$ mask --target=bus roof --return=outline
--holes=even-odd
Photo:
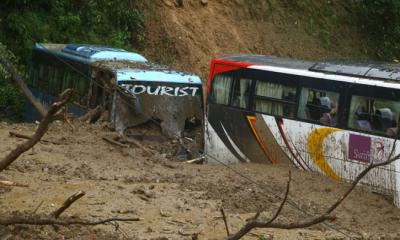
[[[202,83],[200,78],[196,75],[188,73],[175,71],[176,70],[167,70],[145,69],[132,69],[117,69],[116,72],[118,82],[123,81],[123,82],[128,81],[133,81],[156,82],[175,83],[194,84],[201,85]]]
[[[244,64],[251,65],[268,66],[280,68],[284,68],[314,72],[324,73],[325,74],[338,75],[361,78],[365,79],[382,80],[390,81],[394,83],[400,83],[400,64],[390,63],[384,63],[360,61],[339,60],[316,62],[297,60],[260,55],[247,54],[227,56],[219,59],[225,61],[239,62]],[[296,72],[300,73],[303,71],[298,71]]]
[[[123,49],[113,48],[102,46],[83,44],[44,44],[36,43],[33,50],[49,51],[62,56],[67,57],[73,58],[77,60],[80,59],[85,62],[86,61],[93,62],[103,60],[127,61],[140,62],[147,62],[147,59],[141,55],[136,53],[127,51]]]

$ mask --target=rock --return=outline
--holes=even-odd
[[[201,4],[205,6],[206,5],[208,4],[208,0],[200,0]]]

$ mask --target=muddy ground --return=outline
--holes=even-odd
[[[122,150],[118,147],[105,142],[101,137],[113,134],[102,124],[90,125],[74,122],[76,130],[72,132],[68,125],[61,123],[54,123],[44,138],[47,142],[42,142],[24,154],[5,171],[0,173],[0,179],[13,181],[29,185],[29,187],[0,188],[1,216],[13,215],[16,211],[31,213],[42,202],[36,214],[47,215],[57,208],[67,197],[80,190],[87,194],[64,213],[64,217],[72,216],[93,220],[112,217],[141,217],[141,221],[129,223],[120,223],[118,229],[111,225],[102,225],[94,227],[35,227],[23,225],[0,228],[0,239],[191,239],[195,235],[200,239],[223,239],[226,234],[220,211],[221,206],[226,210],[231,231],[237,230],[247,218],[259,210],[264,210],[264,218],[270,216],[280,203],[288,177],[288,170],[292,171],[293,179],[289,196],[290,200],[277,221],[288,222],[303,220],[310,214],[316,214],[322,211],[339,197],[347,188],[349,184],[335,182],[321,176],[295,169],[291,166],[262,164],[239,164],[230,166],[186,164],[173,159],[170,144],[159,147],[143,142],[147,147],[162,152],[151,156],[134,147]],[[326,224],[317,225],[308,229],[288,230],[265,229],[254,231],[243,239],[257,239],[257,234],[276,239],[399,239],[400,210],[395,208],[390,197],[375,194],[358,188],[350,196],[335,212],[337,219]],[[3,156],[23,140],[8,136],[8,131],[14,131],[25,134],[31,134],[37,125],[0,123],[0,150]]]

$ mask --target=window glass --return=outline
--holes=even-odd
[[[248,108],[251,86],[251,80],[249,79],[238,79],[240,80],[235,80],[233,84],[233,89],[231,105],[235,107],[242,108]]]
[[[54,71],[55,73],[55,68],[51,66],[49,66],[48,78],[49,84],[49,93],[53,95],[57,95],[58,94],[56,89],[57,79],[56,81],[54,74],[55,76]]]
[[[232,82],[232,77],[224,75],[216,75],[213,82],[213,87],[212,91],[211,98],[210,97],[211,102],[219,104],[228,105],[229,103],[229,99],[231,86],[233,81]]]
[[[388,136],[393,137],[397,135],[397,126],[399,118],[400,108],[400,102],[396,101],[375,98],[353,95],[351,99],[350,110],[348,120],[348,128],[371,132],[379,134],[383,134]]]
[[[268,82],[258,81],[256,83],[254,101],[254,110],[257,111],[270,114],[287,117],[294,118],[296,110],[296,87],[287,86],[280,84]]]
[[[39,69],[38,65],[35,65],[34,69],[32,82],[32,86],[37,87],[38,87],[39,75],[40,70]]]
[[[299,105],[298,117],[302,119],[312,120],[313,121],[318,122],[324,125],[331,126],[336,126],[338,117],[337,114],[338,109],[339,93],[329,91],[312,89],[308,88],[302,88]]]
[[[63,88],[62,86],[63,91],[67,89],[72,87],[72,85],[73,79],[72,81],[73,76],[72,76],[71,72],[67,71],[65,71],[63,79]]]
[[[46,92],[48,92],[48,88],[49,84],[48,79],[49,71],[49,67],[44,65],[40,65],[39,73],[39,77],[38,88],[43,91]]]

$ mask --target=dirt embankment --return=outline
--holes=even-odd
[[[208,75],[210,58],[218,56],[241,53],[251,53],[303,59],[356,58],[362,58],[362,38],[359,32],[352,24],[351,13],[343,6],[333,1],[327,4],[337,4],[330,7],[326,15],[331,15],[337,19],[334,25],[328,25],[331,16],[324,16],[325,12],[321,12],[321,16],[328,19],[320,26],[314,23],[314,15],[305,15],[318,11],[323,11],[324,4],[313,4],[307,9],[308,13],[297,12],[283,1],[211,0],[204,6],[200,0],[184,0],[182,8],[176,5],[174,0],[161,0],[156,2],[146,11],[147,27],[145,55],[156,61],[172,64],[179,68],[197,73],[205,80]],[[315,29],[319,27],[329,28],[329,34],[326,29]],[[344,24],[337,23],[340,19]]]

